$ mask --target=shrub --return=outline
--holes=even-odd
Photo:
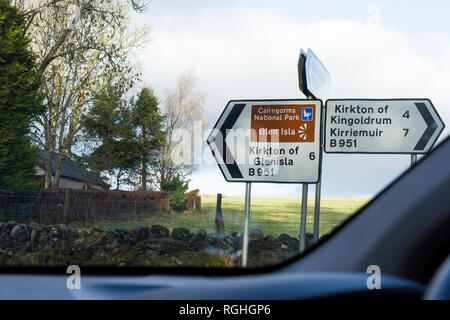
[[[161,189],[167,192],[169,200],[170,205],[177,211],[181,211],[183,209],[186,198],[187,198],[188,182],[181,179],[180,176],[175,176],[172,180],[161,183]]]

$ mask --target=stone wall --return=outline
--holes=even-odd
[[[43,226],[35,223],[29,224],[21,224],[14,222],[0,223],[0,266],[66,266],[72,264],[84,266],[179,266],[222,267],[239,267],[241,258],[242,234],[232,231],[226,236],[221,239],[203,230],[193,232],[185,228],[174,228],[171,233],[166,227],[160,225],[142,226],[129,230],[102,231],[94,228],[81,230],[71,228],[63,224],[52,226]],[[249,267],[258,267],[275,264],[296,255],[298,251],[298,239],[282,234],[277,238],[269,235],[265,236],[261,230],[255,229],[249,233]],[[312,235],[308,234],[307,240],[308,246],[312,240]]]

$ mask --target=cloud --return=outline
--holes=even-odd
[[[327,67],[332,77],[332,98],[390,98],[407,97],[430,98],[445,122],[450,124],[450,91],[448,87],[450,68],[450,40],[447,36],[431,34],[411,35],[389,29],[377,23],[367,23],[344,20],[329,20],[312,23],[305,23],[299,20],[286,19],[277,9],[231,8],[220,13],[205,11],[189,15],[167,13],[153,22],[152,41],[139,58],[144,67],[144,78],[162,98],[165,89],[172,86],[176,77],[180,72],[193,69],[199,80],[199,90],[205,94],[205,119],[214,124],[229,99],[304,98],[298,89],[296,65],[300,48],[312,48]],[[327,155],[324,161],[324,192],[330,196],[349,195],[369,195],[374,193],[408,166],[409,160],[406,156],[345,156]],[[232,184],[225,184],[218,169],[214,166],[206,166],[195,175],[192,184],[202,189],[214,192],[218,185],[242,195],[241,189]],[[263,194],[276,192],[288,195],[298,195],[299,186],[268,185],[257,192]],[[347,182],[345,186],[339,183],[343,178]],[[449,132],[447,127],[442,136],[446,136]]]

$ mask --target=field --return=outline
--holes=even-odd
[[[298,237],[300,221],[300,198],[252,198],[250,221],[250,229],[259,228],[267,235],[277,236],[282,233],[286,233],[294,237]],[[107,230],[119,228],[132,228],[138,225],[151,225],[160,224],[170,229],[177,227],[184,227],[194,231],[202,229],[212,233],[215,231],[215,218],[216,196],[202,195],[202,213],[178,213],[166,214],[150,217],[146,216],[124,222],[100,222],[96,228]],[[330,232],[332,228],[338,225],[370,200],[368,199],[344,198],[329,198],[321,200],[320,235]],[[225,197],[222,201],[222,208],[226,231],[242,231],[244,216],[244,199],[240,197]],[[308,201],[307,232],[313,232],[314,206],[314,200]]]

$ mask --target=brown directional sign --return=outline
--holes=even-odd
[[[251,142],[314,142],[315,138],[315,122],[316,104],[305,104],[301,105],[252,105],[251,130]],[[302,117],[303,112],[304,116]]]

